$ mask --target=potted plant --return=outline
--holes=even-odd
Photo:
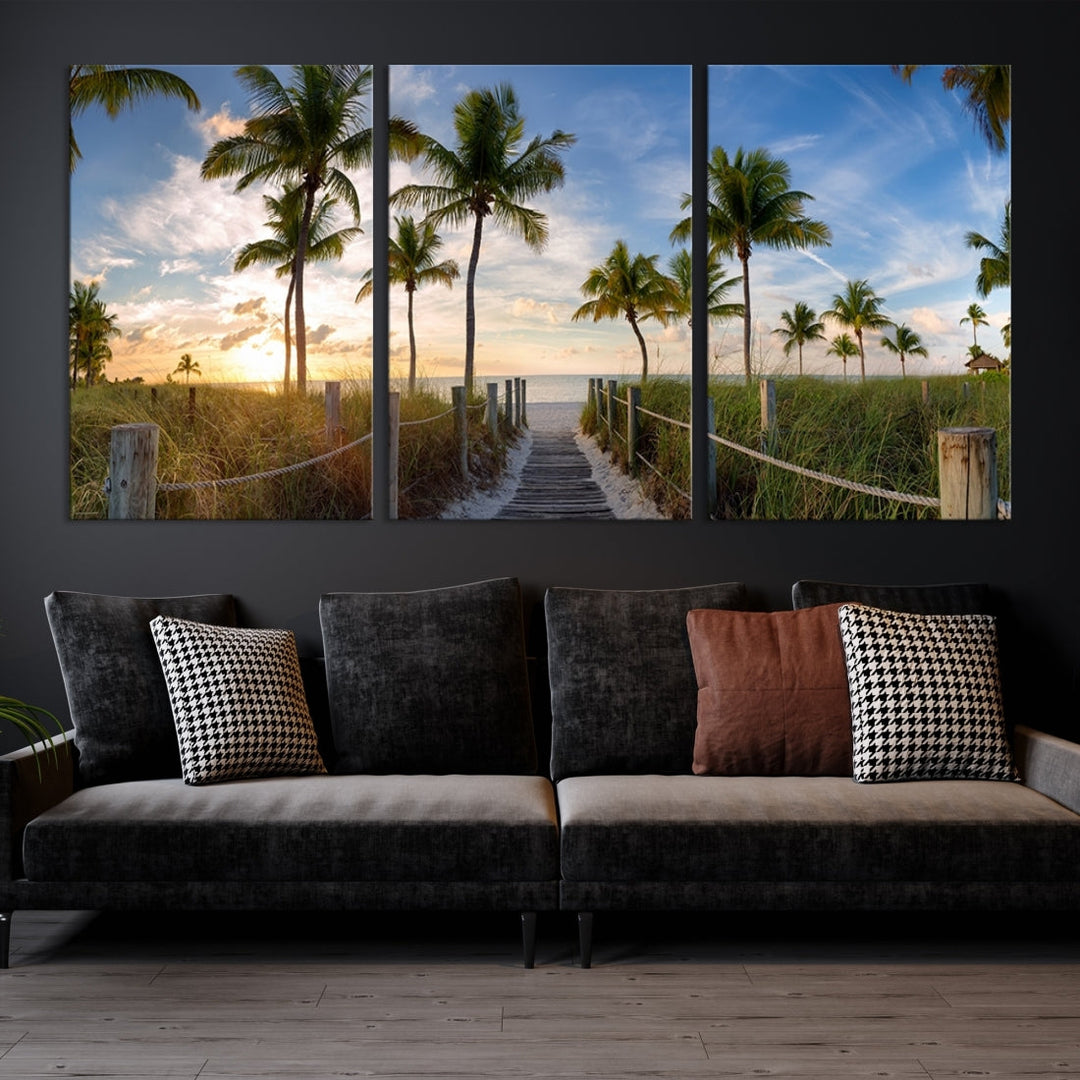
[[[45,721],[52,721],[62,738],[64,731],[63,726],[54,714],[41,707],[30,705],[16,698],[0,694],[0,725],[9,724],[19,731],[33,750],[37,765],[39,778],[41,774],[40,756],[35,744],[41,742],[45,744],[56,761],[57,750],[53,743],[53,734]]]

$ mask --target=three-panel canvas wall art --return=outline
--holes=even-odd
[[[79,66],[70,69],[71,116],[69,354],[71,518],[372,520],[374,491],[383,492],[391,519],[702,521],[1011,518],[1011,414],[1009,68],[989,66],[713,66],[699,79],[690,66],[390,66],[387,96],[374,93],[371,65]],[[694,109],[707,111],[707,147],[692,142]]]

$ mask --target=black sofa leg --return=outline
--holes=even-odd
[[[537,916],[536,912],[521,912],[524,962],[524,967],[530,969],[534,967],[535,962],[536,940]]]
[[[13,912],[9,911],[0,911],[0,969],[5,969],[9,968],[11,923]]]
[[[589,912],[578,912],[578,924],[581,968],[591,968],[592,947],[593,913]]]

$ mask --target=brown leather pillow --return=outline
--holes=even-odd
[[[851,707],[838,616],[839,603],[791,611],[760,612],[696,609],[687,614],[687,628],[698,686],[697,721],[692,772],[701,775],[852,775]]]

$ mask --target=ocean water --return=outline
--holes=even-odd
[[[624,375],[600,374],[595,375],[583,374],[545,374],[520,376],[526,381],[525,397],[527,403],[585,403],[587,396],[589,379],[598,377],[604,380],[613,379],[620,381],[628,377]],[[423,384],[444,393],[449,398],[449,388],[455,385],[462,385],[461,377],[435,377],[418,380]],[[488,376],[480,372],[475,378],[475,387],[482,390],[488,382],[498,383],[500,401],[505,389],[506,376]],[[662,376],[674,378],[689,378],[689,376]]]

